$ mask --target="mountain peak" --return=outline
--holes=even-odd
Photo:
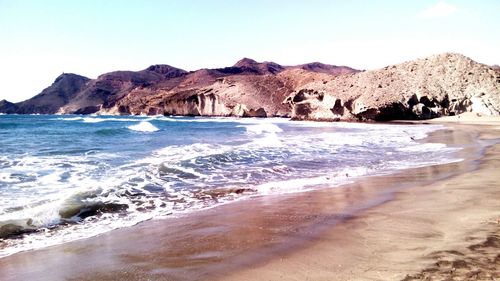
[[[252,67],[259,64],[258,62],[252,59],[245,57],[244,57],[235,64],[234,67]]]
[[[309,63],[296,66],[292,67],[293,68],[299,68],[307,71],[323,73],[335,75],[360,72],[357,70],[349,67],[326,64],[318,62],[311,62],[313,63]]]
[[[14,103],[7,101],[9,100],[3,99],[1,100],[0,101],[0,105],[8,104],[12,104]]]
[[[448,62],[452,62],[463,61],[471,63],[474,62],[472,59],[464,55],[458,53],[446,52],[447,53],[443,53],[432,55],[421,59],[419,60],[431,61]],[[419,61],[417,60],[419,59],[415,60],[413,61]]]
[[[252,59],[248,58],[245,57],[237,62],[233,67],[244,69],[247,71],[255,72],[254,73],[263,75],[264,74],[275,74],[285,69],[284,67],[276,63],[267,61],[260,63]]]
[[[0,101],[0,113],[8,113],[6,114],[14,113],[18,110],[18,106],[15,104],[6,100],[7,99],[3,99],[1,100]]]
[[[185,70],[181,69],[165,64],[155,64],[157,65],[152,65],[145,69],[145,71],[155,72],[155,73],[163,75],[166,78],[172,78],[181,76],[187,73]]]
[[[76,79],[91,80],[88,78],[77,74],[69,73],[64,73],[64,72],[56,78],[54,82],[55,83],[59,82],[64,79]]]
[[[166,64],[154,64],[156,65],[152,65],[145,69],[148,71],[152,71],[161,74],[166,74],[172,71],[179,71],[186,72],[183,70]]]

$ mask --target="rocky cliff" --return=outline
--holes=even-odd
[[[22,114],[51,114],[57,112],[62,107],[74,101],[78,93],[84,89],[90,80],[89,78],[74,74],[66,73],[57,77],[51,86],[48,87],[39,94],[28,100],[15,104],[17,108],[15,113]],[[7,111],[0,105],[0,111]]]
[[[53,84],[31,99],[16,104],[5,101],[0,102],[0,112],[26,114],[30,113],[51,114],[117,114],[121,115],[136,114],[194,115],[217,116],[290,116],[290,106],[281,102],[297,87],[318,79],[324,79],[336,75],[356,72],[356,70],[348,67],[328,65],[316,63],[294,66],[284,66],[271,62],[260,63],[245,57],[232,66],[218,69],[205,69],[189,72],[167,65],[153,65],[141,71],[117,71],[104,74],[95,79],[91,79],[73,74],[64,74],[57,78]]]
[[[273,62],[259,62],[246,58],[229,67],[214,69],[205,69],[189,72],[167,65],[154,65],[140,71],[119,71],[103,74],[95,80],[73,74],[63,74],[49,87],[33,98],[16,104],[0,100],[0,112],[7,113],[84,114],[107,114],[128,115],[133,114],[164,115],[266,117],[280,116],[303,120],[340,120],[353,121],[404,119],[424,119],[470,111],[481,114],[498,115],[500,110],[500,73],[497,68],[484,65],[458,54],[442,54],[375,70],[361,72],[348,67],[322,64],[318,62],[294,66],[283,66]]]
[[[89,81],[85,88],[81,89],[72,100],[63,106],[59,107],[55,113],[66,114],[87,114],[98,113],[107,108],[114,106],[116,102],[122,99],[135,90],[141,88],[146,88],[154,91],[156,85],[165,81],[174,80],[179,77],[183,77],[187,72],[183,70],[167,65],[153,65],[144,70],[135,72],[133,71],[116,71],[100,75],[97,79]]]
[[[1,113],[10,114],[16,113],[18,110],[18,106],[15,104],[6,100],[1,100],[0,103],[0,111]]]
[[[102,114],[135,115],[143,114],[152,115],[225,116],[257,117],[278,116],[290,116],[291,110],[290,105],[282,103],[284,99],[298,87],[318,79],[325,79],[345,73],[352,73],[357,71],[347,67],[317,64],[293,66],[284,66],[271,62],[259,63],[245,57],[232,66],[218,69],[204,69],[188,72],[167,66],[153,66],[139,72],[121,71],[102,75],[95,80],[90,81],[87,88],[81,91],[73,101],[61,107],[56,113],[79,113],[83,114],[96,113]],[[160,77],[155,74],[161,68],[164,75]]]
[[[292,118],[302,120],[329,120],[362,121],[371,120],[380,121],[398,119],[425,119],[468,112],[487,115],[499,115],[500,109],[500,72],[492,67],[478,63],[462,55],[446,53],[383,68],[378,70],[362,72],[334,77],[325,81],[316,81],[309,83],[298,89],[286,98],[285,102],[292,106]]]

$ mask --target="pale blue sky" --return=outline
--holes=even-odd
[[[0,100],[22,101],[38,93],[63,72],[71,72],[94,78],[103,73],[115,70],[141,70],[152,64],[167,64],[188,70],[232,65],[242,57],[249,57],[259,61],[273,61],[285,65],[297,64],[315,61],[364,69],[372,69],[445,51],[458,52],[486,64],[500,64],[500,1],[437,1],[431,0],[409,1],[279,1],[209,1],[152,1],[134,1],[116,0],[100,1],[0,0]]]

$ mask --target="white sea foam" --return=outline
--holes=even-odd
[[[129,122],[146,121],[150,121],[154,118],[150,118],[146,119],[142,117],[127,118],[113,117],[105,117],[89,116],[85,117],[79,116],[75,116],[77,117],[62,117],[53,119],[53,120],[72,121],[81,121],[84,123],[90,123],[111,122]]]
[[[142,120],[147,121],[149,120],[147,120],[136,118],[107,118],[89,117],[84,117],[83,120],[84,123],[91,123],[110,122],[134,122]],[[150,117],[149,121],[153,120]]]
[[[56,120],[71,121],[76,121],[83,120],[83,117],[77,116],[79,117],[71,117],[59,118],[54,119]]]
[[[443,149],[447,149],[446,145],[442,143],[425,143],[421,144],[416,144],[404,147],[399,148],[397,149],[398,151],[407,152],[416,152],[435,151],[442,151]]]
[[[0,172],[0,182],[12,183],[19,182],[19,179],[13,178],[11,173]]]
[[[299,141],[305,138],[309,139],[311,143],[317,143],[326,145],[331,146],[333,145],[338,146],[348,145],[353,146],[359,146],[372,140],[366,136],[361,136],[357,134],[351,133],[347,133],[329,132],[327,133],[321,133],[309,136],[294,136],[291,138],[297,138]]]
[[[270,123],[261,123],[263,124],[249,125],[244,126],[240,125],[236,127],[245,127],[248,134],[254,134],[273,133],[279,133],[284,131],[278,126],[274,124]]]
[[[81,120],[85,123],[97,123],[106,121],[107,120],[103,118],[89,117],[85,117]]]
[[[157,159],[162,162],[166,160],[170,162],[177,162],[191,159],[199,157],[225,153],[232,149],[230,146],[214,144],[200,143],[196,143],[188,145],[169,146],[159,150],[153,152],[153,156],[152,159],[146,159],[147,162],[154,161]]]
[[[127,128],[134,131],[143,132],[154,132],[159,131],[159,129],[147,121],[143,121],[135,125],[128,126]]]
[[[353,179],[370,174],[370,169],[363,167],[357,167],[355,168],[347,168],[332,174],[305,178],[299,178],[277,181],[269,182],[258,185],[257,188],[258,193],[264,195],[293,193],[306,191],[317,188],[319,186],[323,187],[327,186],[331,187],[352,182]]]
[[[242,146],[246,148],[253,150],[255,149],[283,147],[283,142],[281,138],[274,133],[268,133],[266,134],[265,134],[261,137],[255,139],[249,143],[248,143]]]
[[[130,122],[145,121],[150,121],[154,119],[152,118],[137,117],[135,118],[105,118],[105,121],[123,122]]]

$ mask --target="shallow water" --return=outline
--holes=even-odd
[[[283,119],[251,119],[167,117],[43,116],[1,115],[0,120],[0,196],[0,257],[24,250],[39,248],[87,237],[154,218],[183,214],[252,196],[262,196],[338,186],[364,176],[389,173],[402,169],[460,161],[454,154],[459,148],[437,143],[423,143],[418,141],[432,132],[444,128],[438,125],[389,125],[373,124],[293,122]]]

